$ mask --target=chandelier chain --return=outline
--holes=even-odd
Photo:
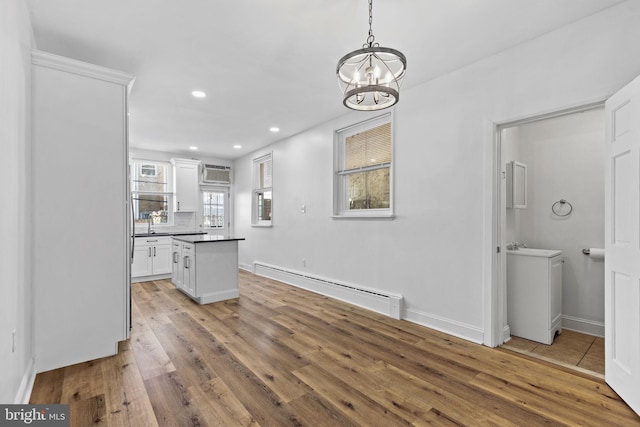
[[[373,41],[374,43],[375,38],[372,31],[372,1],[374,0],[369,0],[369,31],[366,43],[367,44],[371,47],[373,46]]]

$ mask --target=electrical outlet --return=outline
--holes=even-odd
[[[16,349],[16,335],[17,331],[15,330],[13,330],[12,333],[12,353],[15,353]]]

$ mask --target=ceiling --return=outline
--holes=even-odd
[[[185,0],[28,0],[37,48],[42,50],[131,73],[137,77],[130,95],[130,146],[136,148],[232,159],[346,113],[335,75],[336,62],[343,55],[362,46],[368,33],[368,8],[366,0]],[[616,0],[376,0],[373,5],[373,32],[380,45],[401,50],[407,56],[407,75],[403,84],[405,90],[444,74],[622,2]],[[197,89],[206,92],[207,98],[195,99],[190,93]],[[268,131],[271,126],[280,127],[279,134]],[[197,154],[189,150],[189,146],[198,146]]]

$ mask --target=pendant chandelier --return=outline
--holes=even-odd
[[[338,62],[336,72],[339,82],[340,88],[344,95],[343,104],[350,109],[362,111],[372,111],[379,110],[393,106],[398,102],[400,86],[406,72],[406,58],[400,51],[390,48],[381,47],[376,42],[372,30],[372,0],[369,0],[369,32],[365,43],[362,48],[351,52],[341,58]]]

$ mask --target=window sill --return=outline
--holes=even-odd
[[[272,228],[272,224],[251,224],[252,227],[259,228]]]
[[[359,215],[349,214],[342,215],[332,215],[332,219],[345,220],[394,220],[396,216],[393,214],[363,214]]]

